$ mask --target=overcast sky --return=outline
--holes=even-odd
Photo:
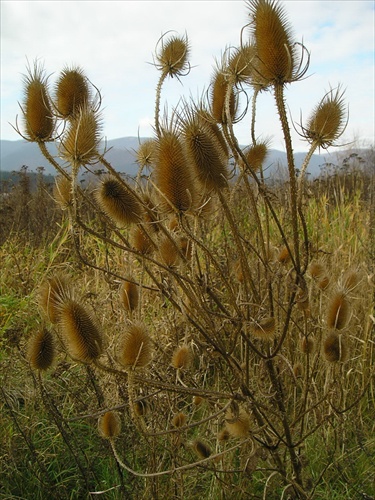
[[[169,110],[175,106],[181,96],[200,97],[209,84],[215,63],[227,46],[239,46],[241,28],[247,23],[248,9],[246,2],[230,0],[150,1],[98,1],[85,0],[77,1],[33,1],[1,0],[1,139],[16,140],[20,138],[10,125],[19,113],[18,102],[23,99],[22,74],[26,73],[27,60],[33,63],[38,57],[53,84],[61,70],[66,66],[79,65],[101,92],[103,101],[103,135],[108,139],[130,136],[151,136],[154,111],[154,97],[159,73],[152,65],[154,50],[159,37],[170,29],[182,34],[187,33],[191,47],[191,73],[179,83],[176,79],[168,81],[164,88],[162,104],[167,100]],[[374,143],[374,0],[283,0],[283,4],[297,41],[303,41],[312,55],[307,79],[288,86],[285,95],[294,121],[306,120],[312,109],[329,89],[340,83],[346,88],[346,99],[349,104],[349,124],[342,142],[358,139],[368,145]],[[271,138],[271,148],[284,149],[272,94],[266,93],[260,98],[256,134],[260,137]],[[249,115],[236,128],[238,140],[243,145],[250,143]],[[307,147],[294,133],[294,150],[305,151]]]

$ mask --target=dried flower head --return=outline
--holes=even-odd
[[[136,283],[129,281],[125,281],[122,285],[120,289],[120,295],[121,303],[126,311],[133,311],[137,308],[139,300],[139,291],[138,286]]]
[[[133,407],[135,415],[139,416],[143,416],[147,413],[148,407],[146,400],[137,400],[136,402],[135,400]]]
[[[137,226],[132,229],[131,235],[131,239],[133,247],[140,253],[143,255],[147,255],[151,254],[154,247],[153,242],[149,236],[144,226]]]
[[[33,369],[43,371],[48,369],[52,364],[55,358],[55,348],[53,336],[51,332],[46,328],[41,328],[38,332],[31,337],[28,343],[27,352],[27,357]]]
[[[27,67],[28,74],[24,76],[24,99],[21,108],[23,116],[25,134],[25,138],[30,141],[41,142],[45,142],[51,140],[54,131],[55,123],[53,116],[51,103],[48,90],[48,79],[45,75],[43,67],[35,63],[33,68]]]
[[[347,342],[347,340],[344,336],[333,331],[333,332],[328,333],[323,342],[323,355],[326,360],[330,362],[343,362],[347,360],[349,353]]]
[[[180,412],[173,416],[172,422],[172,426],[178,428],[182,427],[185,425],[186,421],[186,416],[184,413]]]
[[[260,170],[267,156],[268,152],[268,146],[267,142],[259,142],[247,148],[245,152],[245,156],[248,164],[250,168],[254,171]]]
[[[192,445],[193,449],[199,458],[204,459],[208,458],[212,454],[212,450],[211,449],[206,443],[199,439],[197,439],[193,441]]]
[[[191,365],[192,357],[192,353],[190,347],[186,345],[182,345],[175,350],[172,356],[172,366],[176,369],[187,369]]]
[[[238,107],[238,99],[235,93],[234,86],[228,82],[227,77],[223,71],[219,69],[216,69],[211,80],[210,100],[211,110],[211,114],[214,120],[218,124],[225,124],[228,122],[226,114],[227,91],[230,93],[229,100],[229,111],[231,122],[236,122],[236,115]]]
[[[235,49],[229,58],[227,67],[227,71],[230,76],[232,81],[236,84],[243,83],[251,83],[254,77],[254,71],[253,67],[252,62],[256,54],[256,50],[254,45],[249,43],[245,43],[240,47]]]
[[[251,425],[251,421],[250,416],[244,408],[240,407],[232,408],[227,409],[225,426],[230,435],[235,438],[244,438],[249,436],[250,429]]]
[[[102,181],[95,195],[100,208],[112,219],[113,219],[118,226],[123,227],[130,224],[140,222],[143,214],[142,205],[127,186],[125,182],[123,182],[112,176],[106,176]]]
[[[160,38],[161,46],[156,55],[157,64],[156,65],[159,70],[165,75],[169,75],[170,77],[181,76],[189,70],[189,62],[188,60],[190,48],[187,36],[172,35],[166,40],[164,40],[164,36]]]
[[[270,340],[274,338],[276,331],[276,322],[274,317],[267,317],[257,322],[252,323],[250,329],[253,336],[259,339],[264,340]]]
[[[328,328],[340,330],[344,328],[347,324],[350,316],[350,304],[348,299],[345,293],[339,291],[334,294],[331,299],[328,305],[327,314],[327,324]]]
[[[129,369],[143,368],[149,364],[152,358],[152,344],[151,339],[144,325],[136,323],[128,326],[120,343],[117,356],[119,363],[126,368]]]
[[[311,337],[305,337],[305,336],[301,339],[300,343],[301,351],[305,354],[311,354],[314,352],[315,346],[315,340]]]
[[[62,210],[65,210],[72,206],[73,201],[72,198],[72,185],[69,179],[62,175],[60,175],[55,178],[55,183],[53,187],[53,196],[56,202]]]
[[[326,272],[323,263],[316,261],[312,261],[309,266],[309,271],[310,275],[314,280],[318,280],[322,278]]]
[[[114,439],[120,434],[121,430],[121,421],[120,417],[118,413],[114,411],[108,411],[98,419],[98,428],[100,435],[106,439]]]
[[[328,275],[325,275],[321,278],[320,278],[317,284],[320,289],[322,290],[326,290],[328,287],[330,283],[330,279]]]
[[[296,362],[293,367],[293,371],[295,378],[302,378],[304,370],[303,371],[303,366],[301,362]]]
[[[80,303],[70,299],[63,302],[60,306],[59,323],[67,349],[71,357],[76,360],[85,363],[90,363],[99,357],[102,352],[102,338],[101,333],[92,316]]]
[[[75,114],[81,108],[87,105],[90,99],[90,92],[87,78],[81,68],[77,67],[65,67],[62,71],[55,85],[55,105],[58,115],[65,119],[69,118]]]
[[[66,300],[72,297],[73,294],[70,282],[67,277],[57,273],[56,275],[46,280],[41,286],[39,290],[39,304],[46,317],[51,323],[55,324],[59,321],[60,309],[61,304]]]
[[[140,144],[137,150],[136,156],[136,160],[140,168],[146,168],[144,167],[150,168],[154,166],[155,159],[154,154],[155,156],[155,139],[147,139]]]

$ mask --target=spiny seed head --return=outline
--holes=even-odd
[[[248,164],[250,168],[254,171],[260,170],[267,156],[268,152],[268,146],[266,142],[259,142],[249,147],[245,152],[245,156]]]
[[[253,70],[252,61],[254,58],[256,53],[255,46],[252,44],[247,43],[238,48],[236,48],[230,57],[228,63],[228,72],[232,77],[233,81],[237,84],[240,83],[250,83],[253,78]]]
[[[284,83],[289,82],[296,78],[299,70],[299,61],[296,56],[291,28],[287,21],[283,6],[279,4],[274,0],[252,0],[248,1],[250,20],[250,30],[253,42],[255,43],[257,58],[256,67],[262,79],[271,83]]]
[[[310,305],[309,296],[309,292],[307,287],[303,286],[304,287],[299,287],[296,294],[296,304],[297,308],[305,312],[309,310]]]
[[[225,426],[230,435],[235,438],[244,438],[249,436],[249,434],[251,423],[250,416],[244,408],[240,407],[235,410],[229,408],[226,414],[226,419]]]
[[[270,340],[274,338],[276,331],[276,322],[274,317],[267,317],[257,322],[251,323],[251,332],[254,337],[264,340]]]
[[[190,260],[192,257],[192,244],[190,240],[186,237],[182,236],[179,239],[179,245],[182,252],[187,260]]]
[[[106,176],[100,184],[95,196],[100,207],[120,228],[130,224],[140,222],[143,214],[143,209],[141,204],[127,186],[125,182],[123,182],[112,176]]]
[[[158,248],[159,253],[161,260],[167,267],[171,268],[175,267],[178,262],[180,257],[179,253],[179,249],[176,242],[172,240],[168,237],[164,235],[159,241]]]
[[[78,67],[65,67],[62,71],[55,85],[55,105],[58,115],[65,119],[72,117],[79,109],[87,105],[90,99],[90,94],[88,81],[82,69]]]
[[[333,332],[328,333],[323,342],[323,355],[325,359],[329,362],[343,362],[347,360],[349,352],[346,338],[344,336],[333,331]]]
[[[303,337],[300,342],[301,351],[305,354],[311,354],[314,352],[315,346],[315,342],[313,338],[311,337]]]
[[[193,399],[193,404],[196,406],[198,406],[202,404],[203,400],[204,399],[200,396],[194,396]]]
[[[139,145],[136,155],[136,160],[138,164],[142,168],[146,167],[150,168],[154,166],[155,158],[155,139],[147,139]]]
[[[279,252],[279,253],[277,256],[277,261],[281,263],[281,264],[285,264],[289,262],[291,257],[288,249],[285,245]]]
[[[176,76],[180,76],[189,69],[189,63],[188,59],[190,50],[188,39],[186,35],[185,36],[171,35],[165,42],[163,36],[161,39],[161,46],[160,50],[156,55],[158,69],[164,74],[171,77]]]
[[[97,160],[100,141],[101,124],[98,112],[93,109],[88,104],[80,107],[70,120],[67,129],[62,138],[60,149],[61,156],[72,165],[84,165],[92,163]]]
[[[142,368],[146,366],[151,362],[152,356],[152,344],[151,339],[144,325],[137,323],[128,326],[120,343],[117,357],[120,364],[128,369]]]
[[[314,280],[318,280],[322,278],[324,276],[325,272],[325,267],[322,262],[314,261],[310,263],[309,267],[309,271],[310,275]]]
[[[226,124],[227,121],[225,105],[227,92],[230,92],[229,103],[229,110],[231,121],[235,121],[238,105],[238,101],[234,91],[233,85],[230,85],[224,72],[216,70],[212,78],[211,85],[211,94],[210,98],[211,110],[211,114],[215,122],[219,124]]]
[[[328,328],[340,330],[344,328],[349,320],[350,314],[350,304],[348,299],[345,293],[339,291],[334,294],[331,299],[328,305],[327,314],[327,324]]]
[[[302,363],[298,362],[294,364],[293,369],[294,376],[297,378],[301,378],[303,375],[303,367]]]
[[[131,235],[131,239],[133,247],[140,253],[143,255],[148,255],[152,253],[154,247],[153,243],[151,239],[148,235],[145,227],[137,226],[132,229]]]
[[[59,320],[61,304],[66,300],[72,297],[72,291],[69,279],[61,274],[56,274],[56,275],[46,280],[41,286],[39,290],[39,304],[46,317],[51,323],[56,324]]]
[[[70,181],[64,175],[60,175],[55,178],[55,183],[53,187],[53,196],[56,202],[62,210],[65,210],[72,206],[72,185]]]
[[[76,360],[85,363],[90,363],[100,356],[102,352],[102,336],[90,313],[79,303],[71,299],[64,301],[59,308],[60,312],[59,318],[59,322],[65,343],[68,351],[71,357]]]
[[[180,412],[173,416],[172,422],[172,426],[177,428],[182,427],[185,425],[186,421],[186,416],[184,413]]]
[[[134,409],[134,413],[138,416],[143,416],[147,413],[148,407],[146,400],[137,400],[139,401],[135,401],[133,408]]]
[[[137,284],[129,281],[125,281],[122,285],[120,289],[120,297],[122,305],[126,311],[133,311],[137,308],[139,300],[139,292]]]
[[[22,108],[24,124],[26,138],[31,141],[40,142],[44,142],[49,141],[52,137],[55,125],[55,121],[53,117],[52,108],[49,95],[47,77],[45,76],[43,67],[39,66],[35,62],[34,69],[28,68],[28,74],[24,76],[24,99]]]
[[[218,434],[217,438],[219,442],[224,442],[229,440],[230,438],[230,434],[227,428],[223,428]]]
[[[120,434],[121,430],[121,421],[120,417],[118,413],[114,411],[108,411],[98,419],[98,428],[100,435],[106,439],[114,439]]]
[[[183,127],[183,133],[188,159],[194,167],[197,177],[203,186],[205,190],[216,190],[224,188],[227,186],[228,173],[225,158],[217,138],[213,132],[211,127],[196,113],[187,114]]]
[[[204,459],[209,458],[212,453],[211,449],[210,448],[206,443],[199,439],[197,439],[193,441],[192,445],[193,449],[199,458]]]
[[[347,271],[343,274],[342,281],[342,289],[345,294],[351,293],[357,286],[360,280],[360,275],[358,271],[356,270],[351,269]]]
[[[43,371],[48,369],[52,364],[55,358],[55,348],[53,336],[51,332],[46,328],[41,328],[38,332],[31,337],[28,343],[27,353],[27,357],[33,369]]]
[[[321,278],[320,278],[317,284],[320,289],[322,290],[326,290],[328,287],[330,283],[330,278],[326,275],[325,275]]]
[[[219,144],[221,149],[221,153],[226,163],[229,158],[229,148],[223,133],[219,126],[212,117],[210,113],[203,106],[199,106],[197,112],[201,120],[210,128],[212,133],[216,138]]]
[[[303,135],[308,142],[317,144],[319,147],[326,148],[330,146],[342,135],[345,130],[347,121],[346,116],[346,110],[343,95],[344,97],[344,93],[339,85],[335,93],[333,89],[328,92],[314,109],[305,127],[302,127],[303,131]]]
[[[190,347],[186,345],[182,345],[175,350],[172,356],[172,366],[176,369],[185,369],[189,368],[190,365],[192,360],[192,353]]]
[[[194,177],[186,156],[185,150],[182,142],[176,133],[172,131],[164,131],[158,141],[156,148],[156,157],[155,178],[157,186],[161,193],[160,199],[161,203],[161,208],[166,212],[187,212],[195,207],[196,190]]]

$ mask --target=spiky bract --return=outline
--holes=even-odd
[[[66,300],[72,297],[72,290],[69,279],[61,274],[58,274],[46,280],[41,286],[39,290],[39,304],[43,311],[46,317],[51,323],[56,324],[59,320],[61,304]]]
[[[96,198],[101,208],[120,228],[130,224],[140,222],[143,214],[143,209],[141,204],[124,182],[123,182],[112,176],[108,176],[104,178],[96,192]]]
[[[73,359],[85,363],[90,363],[99,357],[102,352],[102,336],[91,314],[80,304],[71,299],[64,302],[60,307],[59,323],[68,352]]]

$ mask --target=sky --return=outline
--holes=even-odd
[[[160,72],[152,65],[158,39],[168,31],[187,36],[191,47],[190,56],[191,72],[179,82],[175,78],[167,81],[163,88],[161,105],[164,110],[167,102],[169,111],[176,107],[182,97],[198,99],[206,92],[215,67],[227,47],[239,47],[242,29],[248,22],[248,6],[246,1],[238,0],[178,0],[170,1],[123,0],[37,1],[1,0],[1,118],[0,139],[5,140],[18,140],[22,138],[12,128],[21,112],[18,104],[23,98],[22,76],[26,73],[27,63],[33,64],[37,59],[44,68],[52,88],[60,73],[66,67],[79,66],[102,94],[103,138],[112,139],[128,136],[152,137],[153,131],[155,92]],[[304,80],[288,85],[285,92],[288,109],[292,124],[305,123],[314,108],[330,88],[341,84],[345,91],[345,98],[349,111],[349,122],[340,144],[356,141],[356,145],[367,146],[374,144],[374,60],[375,2],[370,0],[285,0],[280,2],[293,29],[295,40],[304,44],[311,54],[310,66]],[[256,134],[259,139],[269,139],[271,148],[284,150],[282,134],[272,93],[261,94],[258,104]],[[234,127],[238,140],[241,145],[250,144],[250,114]],[[300,140],[292,125],[294,151],[307,151],[307,142]],[[245,30],[243,35],[245,40],[249,33]]]

